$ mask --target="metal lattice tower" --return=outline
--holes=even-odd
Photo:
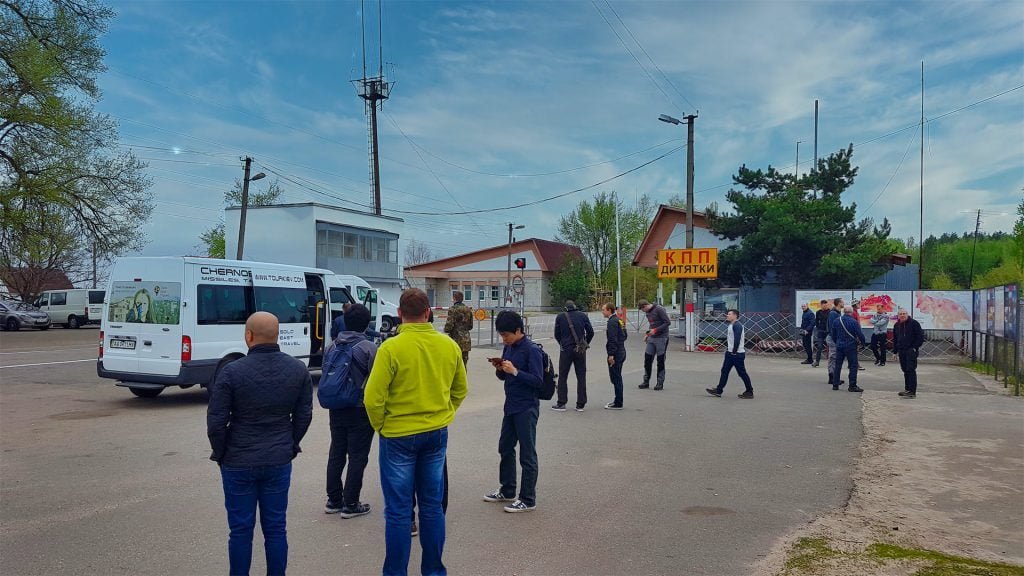
[[[383,101],[389,98],[392,85],[385,78],[383,73],[382,22],[382,0],[378,0],[378,54],[379,60],[377,76],[368,76],[366,64],[365,19],[365,1],[361,4],[362,26],[363,72],[362,78],[351,82],[356,86],[358,96],[364,100],[368,134],[369,177],[371,200],[374,214],[381,215],[381,201],[379,155],[377,120],[377,111],[383,107]]]

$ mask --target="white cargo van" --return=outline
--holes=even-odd
[[[341,274],[335,275],[355,300],[366,305],[371,310],[371,314],[375,319],[379,314],[380,320],[376,325],[378,330],[385,333],[389,331],[400,323],[396,304],[386,301],[379,297],[378,291],[370,286],[368,282],[358,276]]]
[[[100,324],[102,318],[106,292],[102,290],[91,289],[68,289],[64,290],[49,290],[42,293],[33,304],[48,315],[52,324],[61,324],[66,328],[78,328],[83,325],[90,324]]]
[[[138,397],[155,397],[167,386],[208,386],[223,366],[245,355],[244,323],[254,311],[268,311],[278,317],[280,324],[279,343],[281,350],[303,361],[313,370],[321,366],[324,335],[344,303],[354,301],[329,270],[268,263],[188,257],[138,257],[118,259],[113,268],[107,294],[107,312],[102,321],[97,369],[99,376],[118,380],[118,385],[127,387]]]

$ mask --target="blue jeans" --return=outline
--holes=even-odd
[[[264,534],[267,574],[273,576],[284,575],[286,571],[288,550],[286,527],[286,516],[292,467],[290,462],[284,465],[241,468],[221,466],[221,472],[230,533],[228,547],[230,576],[249,575],[252,552],[252,544],[257,508],[259,509],[261,530]]]
[[[858,366],[858,346],[856,344],[843,347],[837,347],[837,358],[834,376],[833,385],[838,386],[840,382],[842,369],[844,360],[848,363],[849,369],[848,388],[854,388],[857,386]]]
[[[407,576],[411,546],[411,526],[413,514],[413,498],[414,492],[419,508],[420,541],[422,549],[421,573],[426,576],[445,576],[447,572],[442,560],[445,537],[445,520],[442,508],[443,478],[448,432],[446,427],[438,430],[397,438],[380,437],[379,452],[379,465],[382,490],[385,502],[385,528],[386,555],[382,573],[386,576]]]
[[[752,392],[752,388],[751,381],[745,367],[745,353],[736,353],[726,352],[724,358],[723,365],[721,371],[719,383],[717,387],[717,392],[722,393],[727,383],[730,372],[734,367],[744,384],[746,392]]]

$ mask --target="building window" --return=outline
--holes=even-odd
[[[473,296],[474,294],[472,285],[466,284],[463,288],[463,292],[465,299],[467,303],[473,301]]]
[[[371,261],[373,258],[373,251],[372,238],[359,235],[359,241],[361,258],[365,261]]]
[[[345,233],[343,240],[343,257],[349,259],[356,259],[357,257],[359,235],[352,233]]]
[[[491,288],[491,300],[498,300],[500,297],[500,291],[499,289],[500,287],[496,285],[492,285]]]
[[[480,286],[478,292],[478,299],[481,304],[483,303],[486,298],[486,289],[484,286]]]
[[[375,237],[377,238],[373,238],[374,256],[374,261],[381,262],[387,262],[388,255],[387,254],[387,242],[385,238]]]
[[[387,263],[398,263],[398,241],[394,239],[387,239],[388,249],[388,256]]]

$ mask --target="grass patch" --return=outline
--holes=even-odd
[[[991,376],[995,374],[995,369],[993,365],[979,362],[968,362],[962,365],[965,368],[981,374]],[[1000,375],[1000,382],[1009,387],[1014,387],[1017,383],[1017,377],[1013,375],[1007,375],[1001,372]]]
[[[927,564],[916,572],[913,576],[1024,576],[1024,567],[1000,563],[987,562],[964,557],[953,556],[929,550],[904,548],[896,545],[876,543],[868,547],[865,554],[873,558],[881,560],[906,560],[922,562]]]
[[[800,538],[793,547],[785,565],[785,575],[799,574],[803,573],[812,574],[828,560],[842,553],[831,548],[825,538]]]

